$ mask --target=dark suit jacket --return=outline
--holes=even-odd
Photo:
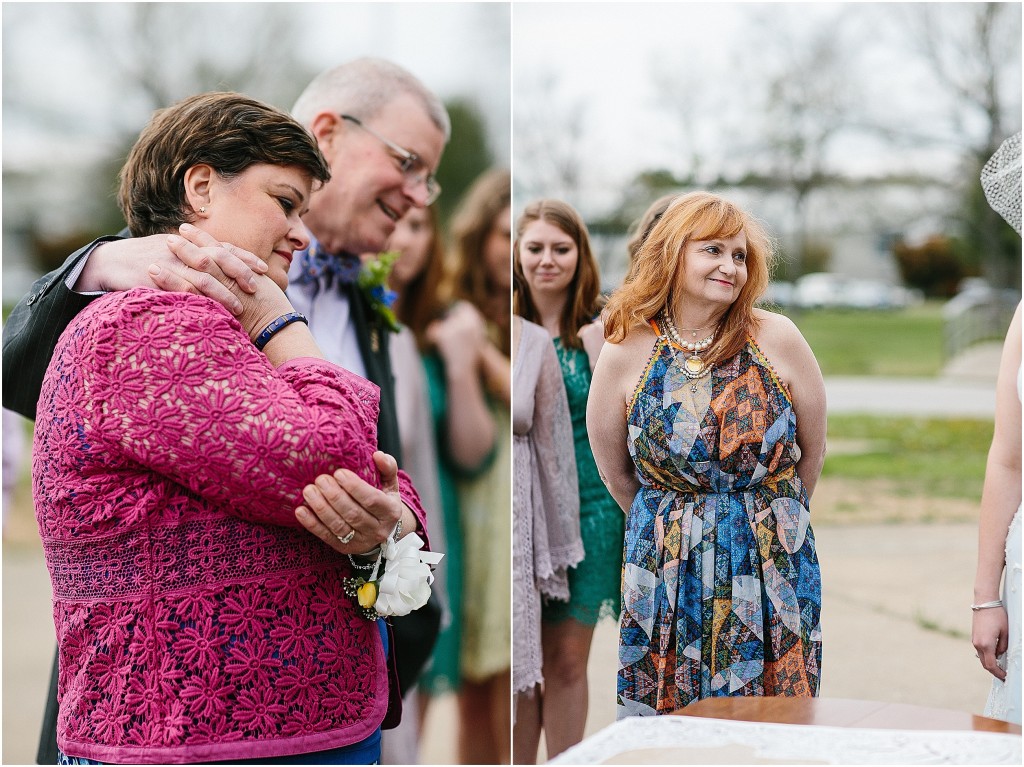
[[[380,387],[380,411],[378,419],[378,448],[393,456],[401,467],[402,463],[395,397],[395,383],[391,363],[389,349],[391,332],[382,318],[373,311],[364,293],[359,288],[351,288],[349,292],[352,322],[356,333],[360,351],[366,370],[367,378]]]
[[[37,402],[44,376],[58,339],[71,320],[87,305],[98,296],[83,296],[72,291],[64,284],[67,276],[95,244],[120,238],[116,236],[105,236],[73,253],[60,268],[43,276],[33,284],[29,294],[19,302],[5,324],[3,332],[2,406],[35,421]]]

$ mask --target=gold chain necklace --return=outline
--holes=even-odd
[[[706,365],[699,355],[703,351],[710,347],[714,340],[715,332],[705,338],[695,342],[687,342],[682,339],[667,309],[662,311],[662,321],[670,339],[690,353],[686,358],[682,367],[682,371],[687,378],[694,381],[707,375],[711,372],[712,366]],[[696,391],[696,383],[691,388]]]

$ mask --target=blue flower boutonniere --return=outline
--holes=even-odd
[[[365,260],[357,278],[357,284],[367,298],[372,309],[383,321],[390,331],[397,332],[401,329],[392,307],[397,297],[396,293],[387,288],[387,281],[393,266],[400,254],[394,250],[379,254],[376,258]]]

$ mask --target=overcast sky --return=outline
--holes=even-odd
[[[678,174],[688,171],[694,145],[710,153],[731,152],[741,165],[743,148],[717,141],[742,123],[754,123],[762,114],[764,75],[794,65],[817,41],[838,59],[837,97],[855,100],[865,116],[923,134],[912,147],[883,148],[878,138],[846,131],[830,145],[830,167],[847,172],[867,174],[926,169],[953,172],[959,159],[955,147],[975,140],[985,127],[967,107],[959,111],[960,125],[950,123],[951,102],[923,61],[911,50],[919,27],[910,4],[866,3],[680,3],[516,3],[513,14],[514,130],[517,139],[541,132],[563,133],[568,113],[582,115],[577,151],[584,159],[579,205],[594,213],[612,203],[623,184],[641,170],[664,167]],[[1006,64],[1017,76],[1003,80],[1020,113],[1020,6],[1016,6],[1016,44],[1008,43]],[[930,3],[931,10],[954,26],[967,4]],[[680,113],[690,120],[697,141],[685,141],[680,128]],[[516,153],[516,168],[523,180],[529,174],[528,159]],[[820,74],[809,66],[803,70],[810,83]],[[1019,113],[1008,130],[1020,130]],[[679,90],[673,94],[665,82],[677,83]]]
[[[498,161],[509,162],[510,124],[509,80],[510,76],[509,5],[489,3],[288,3],[286,7],[303,21],[304,37],[295,54],[315,72],[359,56],[372,55],[386,57],[408,68],[443,98],[473,97],[484,109]],[[5,94],[15,92],[19,101],[75,115],[62,127],[79,135],[102,134],[111,123],[110,113],[127,107],[112,88],[103,59],[108,52],[82,29],[76,3],[3,3],[3,60],[5,156],[32,140],[30,126],[19,120],[18,103],[12,105]],[[232,48],[248,44],[228,22],[214,29],[196,30],[195,37],[203,36],[230,56]],[[176,3],[184,22],[208,12],[210,4]],[[120,3],[96,4],[101,17],[113,23],[124,16]],[[241,4],[254,15],[266,14],[269,3],[228,3],[225,12],[236,12]],[[289,109],[290,103],[276,105]]]

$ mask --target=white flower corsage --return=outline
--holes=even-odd
[[[369,578],[345,578],[345,591],[355,597],[365,616],[371,619],[389,616],[402,616],[424,606],[429,598],[434,577],[430,567],[439,563],[444,555],[438,552],[422,551],[423,541],[416,533],[411,533],[396,541],[393,533],[382,546]]]

